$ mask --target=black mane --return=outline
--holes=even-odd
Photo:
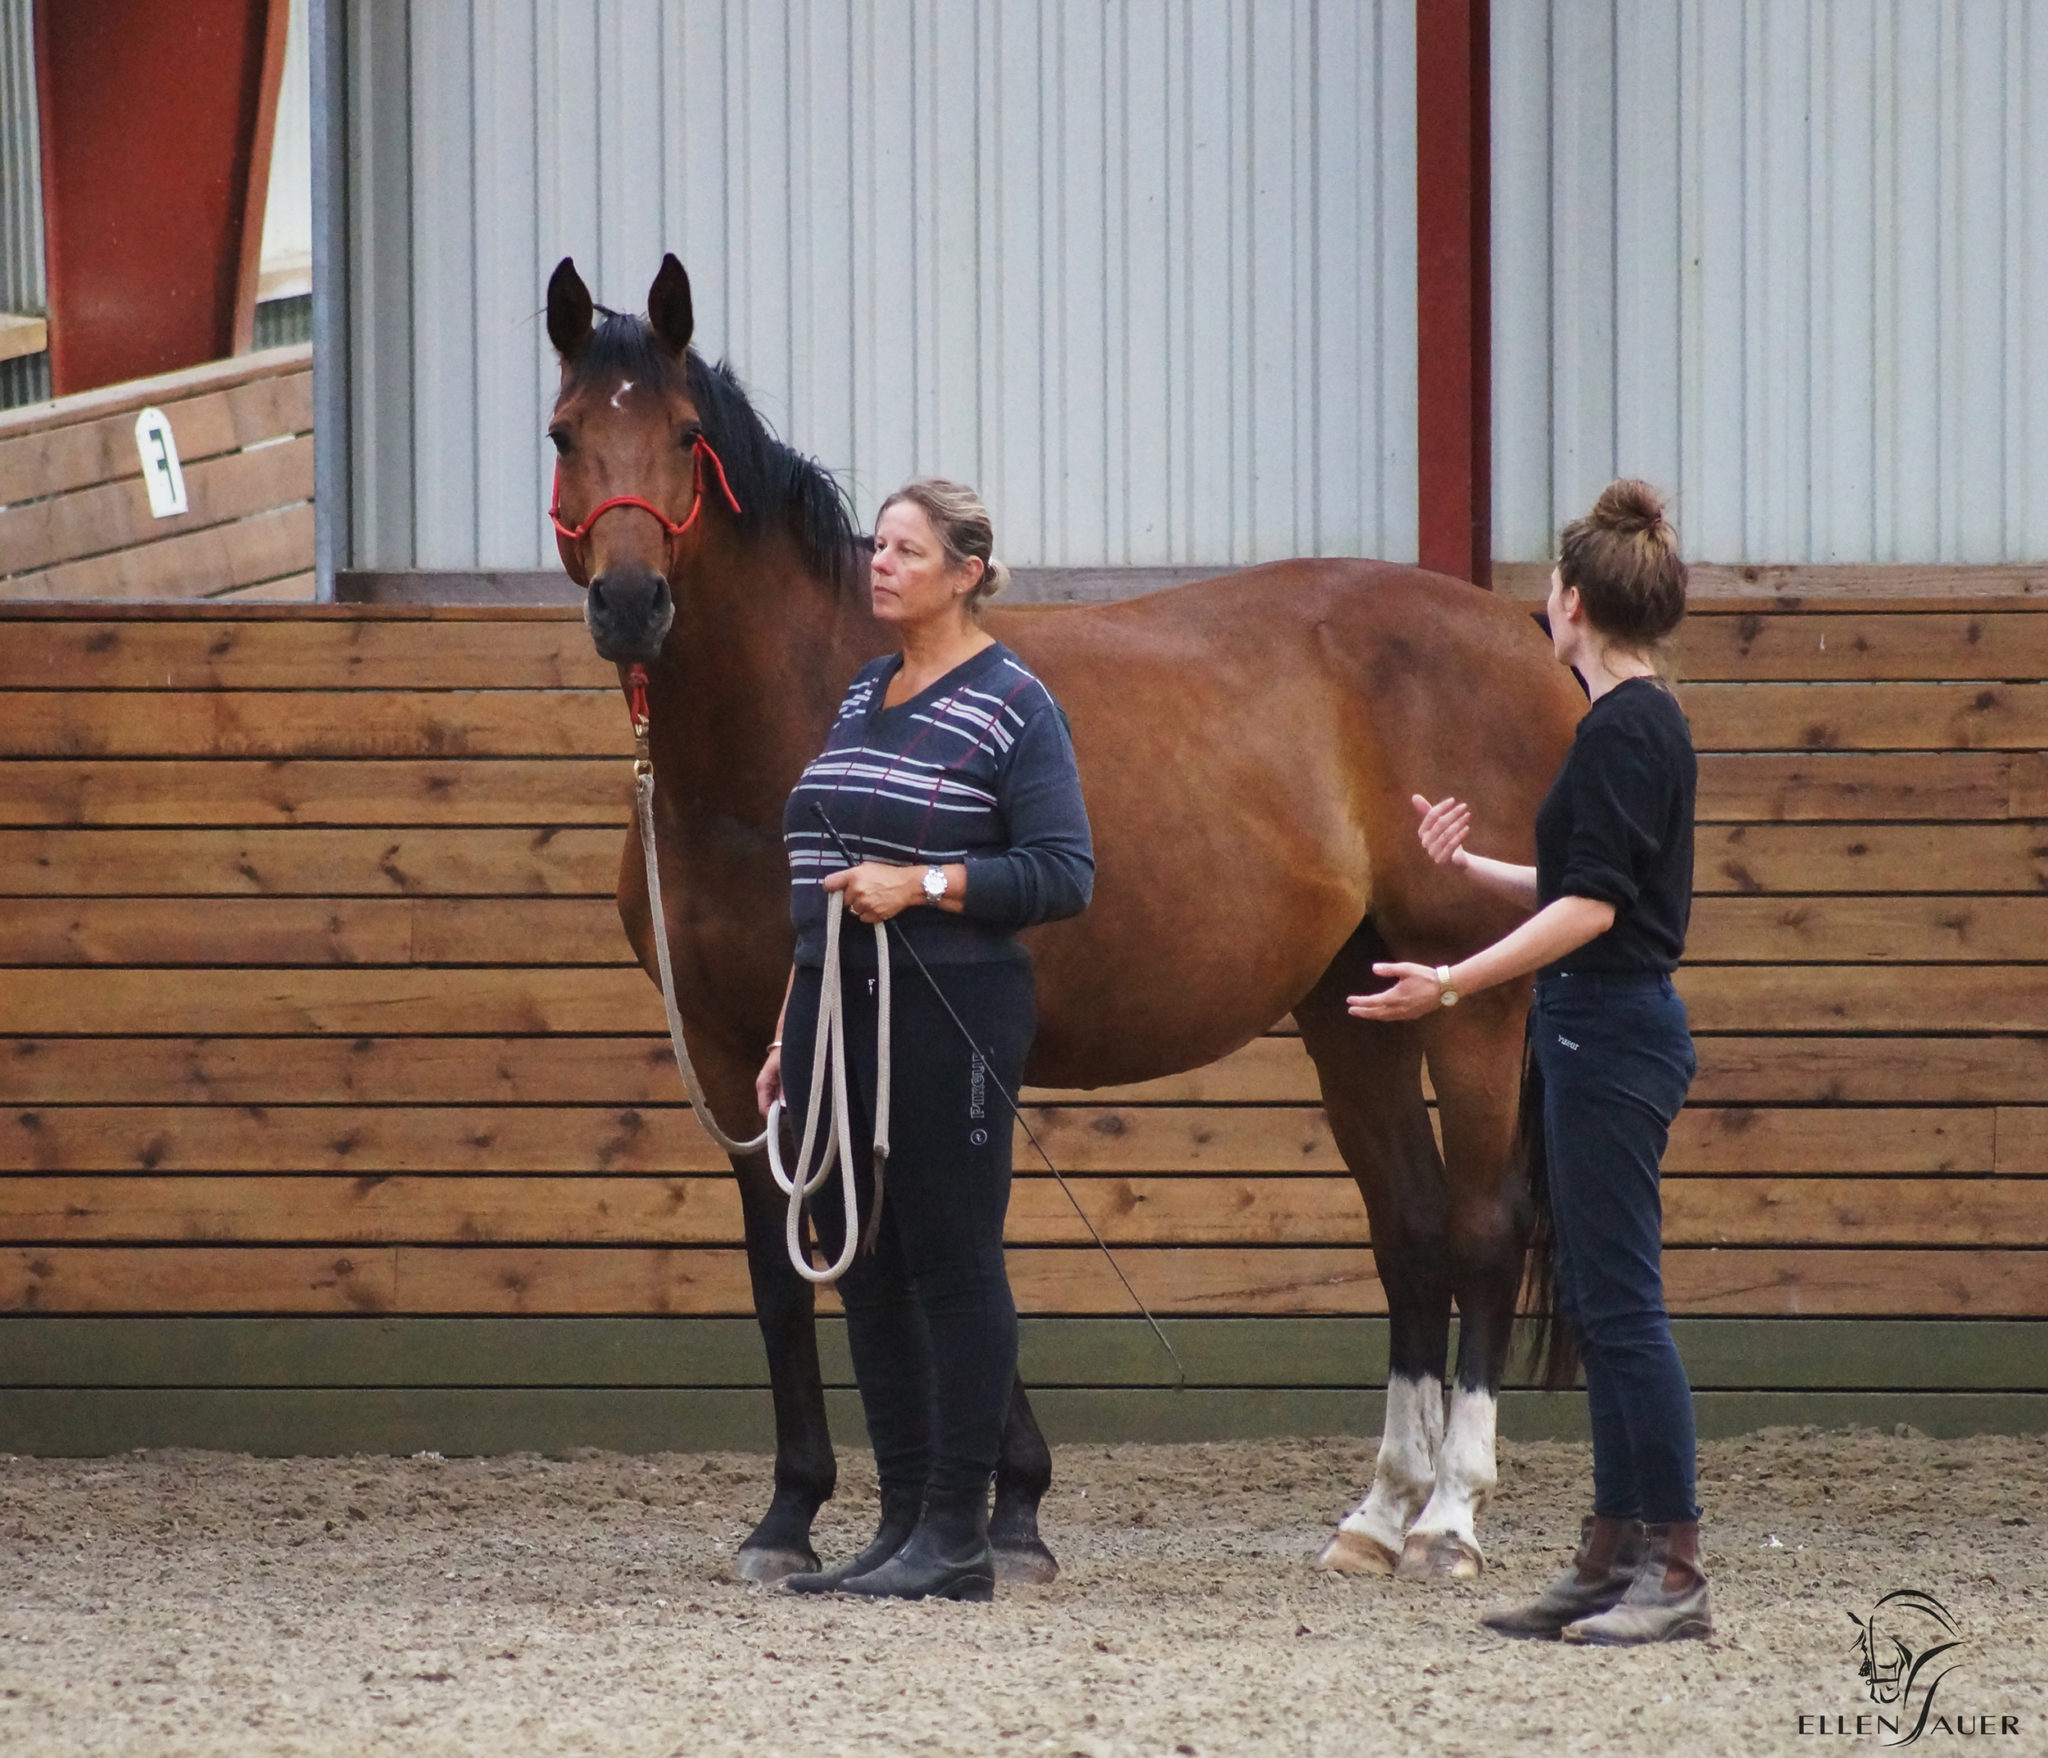
[[[837,589],[855,585],[864,572],[864,544],[845,493],[824,466],[786,445],[768,428],[728,363],[711,364],[693,349],[686,350],[680,386],[677,359],[662,346],[644,318],[599,307],[599,320],[573,362],[569,389],[594,379],[607,382],[622,378],[686,391],[699,414],[704,434],[719,457],[739,507],[742,531],[759,537],[779,523],[791,532],[809,566]]]

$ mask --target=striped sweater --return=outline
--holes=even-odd
[[[820,805],[856,858],[917,867],[963,862],[967,872],[963,914],[916,906],[891,922],[930,964],[1022,959],[1017,930],[1079,913],[1090,899],[1094,866],[1091,837],[1064,714],[1045,687],[1008,648],[996,642],[899,706],[883,707],[884,694],[903,661],[894,654],[867,664],[850,685],[821,753],[807,766],[785,809],[784,834],[790,861],[797,964],[823,964],[826,898],[821,879],[845,864],[813,808]],[[874,967],[873,936],[849,920],[842,932],[842,957],[850,967]]]

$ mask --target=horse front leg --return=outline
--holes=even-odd
[[[1473,1578],[1485,1567],[1476,1527],[1497,1486],[1496,1443],[1498,1401],[1507,1363],[1531,1217],[1523,1172],[1514,1150],[1526,1003],[1523,986],[1475,997],[1454,1015],[1437,1016],[1426,1027],[1427,1055],[1439,1102],[1450,1203],[1448,1246],[1451,1282],[1461,1321],[1457,1368],[1433,1492],[1407,1537],[1398,1571],[1403,1578]]]
[[[1052,1475],[1051,1453],[1032,1411],[1021,1376],[1017,1377],[1003,1431],[989,1532],[998,1578],[1012,1584],[1047,1584],[1057,1577],[1059,1564],[1039,1533],[1039,1509]]]
[[[820,1566],[810,1535],[815,1515],[836,1488],[836,1462],[828,1426],[816,1332],[814,1288],[789,1265],[784,1235],[786,1199],[772,1187],[763,1155],[734,1162],[742,1193],[747,1254],[756,1315],[767,1353],[776,1435],[773,1497],[767,1512],[739,1549],[736,1570],[742,1579],[770,1584],[789,1574],[816,1571]]]

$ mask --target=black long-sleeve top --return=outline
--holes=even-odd
[[[883,707],[884,694],[903,661],[895,654],[864,666],[849,688],[820,755],[804,771],[785,810],[784,835],[790,861],[797,964],[823,965],[826,910],[823,876],[847,865],[812,809],[820,804],[856,859],[919,866],[965,863],[966,886],[960,915],[923,905],[904,911],[890,923],[929,964],[1022,959],[1018,929],[1078,914],[1091,899],[1094,865],[1091,836],[1065,716],[1047,689],[1011,650],[995,642],[899,706]],[[842,959],[851,968],[873,968],[873,935],[849,922],[841,928]]]
[[[1579,723],[1573,747],[1536,817],[1537,900],[1540,908],[1562,896],[1579,896],[1612,903],[1617,913],[1611,927],[1543,972],[1672,971],[1682,955],[1688,926],[1694,873],[1694,821],[1697,763],[1686,720],[1671,692],[1653,679],[1635,678],[1620,683],[1594,703]]]

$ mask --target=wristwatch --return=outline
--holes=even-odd
[[[942,867],[936,865],[926,866],[922,876],[922,887],[925,899],[935,905],[947,895],[947,877]]]
[[[1440,965],[1435,968],[1434,974],[1440,988],[1440,1004],[1445,1007],[1455,1006],[1460,999],[1458,991],[1450,985],[1451,967],[1448,965]]]

